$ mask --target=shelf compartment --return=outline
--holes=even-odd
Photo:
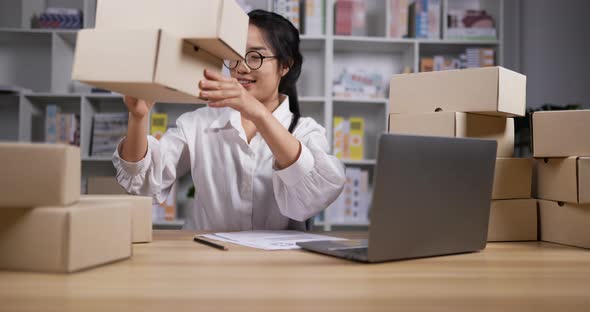
[[[386,131],[386,115],[387,109],[386,105],[373,105],[375,104],[360,105],[356,103],[348,103],[344,102],[333,106],[334,116],[341,116],[345,118],[356,117],[361,117],[365,119],[364,142],[364,159],[376,159],[377,143],[378,136]]]
[[[15,94],[0,94],[0,141],[19,141],[19,111],[20,113],[19,105],[20,99],[19,95]]]
[[[23,112],[22,118],[19,120],[24,123],[21,127],[22,132],[21,135],[22,140],[34,142],[45,142],[45,117],[46,107],[49,105],[55,105],[59,107],[61,113],[72,113],[81,116],[81,97],[76,95],[66,96],[68,95],[52,96],[42,93],[40,94],[27,94],[22,96],[21,108]],[[82,124],[79,125],[82,129]]]

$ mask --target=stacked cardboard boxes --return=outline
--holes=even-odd
[[[514,116],[524,116],[526,104],[526,77],[501,67],[483,68],[397,75],[392,77],[390,85],[390,104],[389,133],[493,139],[498,143],[494,186],[492,196],[488,237],[488,241],[517,241],[537,239],[537,221],[536,202],[531,198],[532,160],[514,158]]]
[[[72,272],[131,257],[131,242],[146,242],[151,240],[151,199],[147,197],[136,197],[80,196],[80,174],[81,166],[79,147],[58,144],[0,143],[0,163],[11,165],[3,167],[0,181],[0,269],[54,272]]]
[[[111,0],[102,0],[97,2],[96,15],[96,28],[81,30],[78,34],[73,69],[73,78],[100,88],[153,101],[179,103],[200,103],[198,82],[202,79],[204,69],[221,72],[223,60],[242,60],[245,54],[248,26],[248,17],[234,0],[210,0],[206,1],[178,0],[173,2],[162,0],[129,0],[125,1]]]
[[[579,111],[557,111],[533,113],[532,117],[533,155],[535,159],[535,170],[536,196],[539,200],[540,232],[540,239],[544,241],[581,247],[590,249],[590,141],[587,136],[590,131],[590,109]]]

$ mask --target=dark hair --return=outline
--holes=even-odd
[[[296,83],[301,73],[303,58],[299,48],[300,43],[299,32],[290,21],[278,14],[262,10],[254,10],[248,13],[249,19],[249,23],[257,27],[262,30],[265,40],[271,47],[278,62],[279,68],[285,66],[289,67],[288,73],[281,78],[279,85],[279,92],[289,96],[289,108],[294,116],[288,129],[292,133],[301,115],[300,112],[296,87]]]

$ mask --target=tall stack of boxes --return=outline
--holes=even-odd
[[[493,187],[488,237],[488,241],[518,241],[537,240],[537,212],[535,199],[531,199],[532,163],[530,159],[514,158],[514,117],[525,115],[526,101],[526,77],[501,67],[471,69],[396,75],[392,77],[390,85],[390,112],[388,129],[390,133],[453,137],[464,137],[496,140],[498,144],[494,186]]]
[[[586,248],[590,248],[590,140],[588,135],[590,131],[590,110],[581,110],[577,111],[561,111],[537,112],[532,114],[533,155],[535,159],[535,172],[536,196],[539,200],[540,234],[540,239],[544,241]]]
[[[200,103],[198,82],[202,79],[204,69],[221,72],[223,60],[242,60],[245,54],[248,26],[248,16],[234,0],[209,0],[205,1],[183,0],[168,1],[164,0],[125,0],[98,0],[96,11],[96,28],[81,30],[78,34],[72,75],[74,80],[78,80],[100,88],[152,101],[172,103]]]
[[[0,180],[0,270],[18,270],[52,272],[72,272],[131,257],[133,242],[148,242],[152,240],[151,209],[151,197],[124,196],[80,196],[80,174],[81,166],[79,147],[57,144],[0,143],[0,162],[4,164]]]

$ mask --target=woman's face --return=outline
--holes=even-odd
[[[236,78],[247,91],[260,101],[264,103],[277,97],[280,80],[288,71],[288,68],[281,68],[279,71],[278,60],[274,58],[266,58],[262,60],[262,66],[256,70],[252,70],[242,62],[234,69],[230,71],[232,77]],[[273,49],[265,42],[263,33],[259,28],[253,25],[249,25],[247,45],[246,53],[253,51],[259,52],[263,56],[274,56]],[[256,53],[250,53],[249,58],[256,57]]]

